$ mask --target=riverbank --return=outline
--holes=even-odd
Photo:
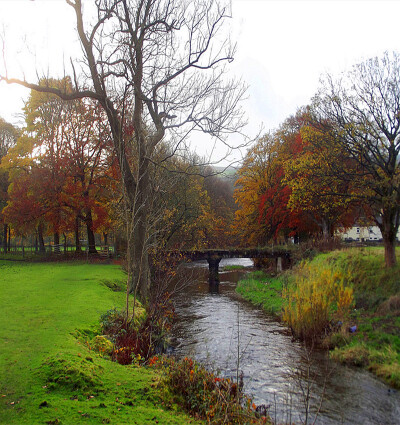
[[[165,395],[159,385],[160,375],[157,371],[136,365],[124,366],[109,360],[94,349],[101,314],[113,308],[124,308],[124,294],[115,290],[119,286],[123,286],[124,275],[119,266],[78,263],[36,263],[0,261],[0,324],[0,338],[1,342],[0,361],[1,386],[0,423],[21,425],[52,424],[142,424],[147,423],[178,424],[199,423],[187,415],[171,401],[165,402]]]
[[[340,271],[345,278],[346,283],[353,289],[354,304],[346,323],[331,330],[330,334],[321,342],[331,349],[330,354],[332,358],[345,364],[363,367],[371,371],[388,383],[396,388],[400,387],[400,265],[388,270],[384,268],[383,248],[359,248],[332,252],[318,255],[310,262],[310,270],[326,270],[328,274]],[[261,306],[265,311],[281,316],[284,301],[282,295],[284,287],[294,285],[299,269],[295,267],[292,271],[274,278],[270,278],[266,275],[258,272],[249,276],[238,284],[237,291],[253,304]]]
[[[246,278],[239,281],[236,290],[245,299],[255,305],[260,307],[268,313],[275,315],[280,318],[284,301],[282,297],[282,290],[286,283],[284,275],[277,277],[273,277],[261,270],[249,273]]]

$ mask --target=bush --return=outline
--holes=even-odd
[[[258,417],[255,410],[256,406],[252,404],[251,399],[245,396],[241,392],[241,388],[242,384],[233,382],[229,379],[221,378],[211,372],[207,371],[204,367],[189,358],[186,357],[182,360],[177,360],[173,358],[164,358],[154,361],[150,359],[149,364],[153,366],[161,366],[165,373],[165,383],[175,396],[178,402],[183,405],[188,412],[195,415],[199,418],[204,419],[210,424],[233,424],[237,425],[244,424],[271,424],[270,418],[266,416]]]
[[[102,355],[107,355],[111,356],[114,348],[113,343],[103,335],[97,335],[91,340],[89,344],[89,348],[101,354]]]
[[[161,295],[156,303],[151,304],[145,314],[143,310],[133,319],[127,318],[126,313],[115,309],[110,310],[101,316],[101,321],[102,331],[114,344],[111,355],[113,360],[121,364],[130,364],[136,361],[145,362],[151,357],[166,350],[170,327],[174,311],[168,294]],[[135,308],[137,312],[140,309]]]
[[[345,322],[348,318],[353,302],[353,291],[351,287],[347,286],[347,277],[344,272],[335,269],[326,264],[323,266],[304,262],[298,268],[294,284],[283,291],[283,296],[287,302],[284,308],[283,319],[290,327],[294,335],[299,338],[305,340],[313,340],[322,336],[329,332],[331,321],[340,321]]]

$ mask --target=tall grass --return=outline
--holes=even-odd
[[[287,296],[290,300],[285,318],[299,335],[303,336],[333,331],[323,342],[331,348],[336,348],[331,353],[332,358],[343,363],[367,368],[393,386],[400,389],[400,263],[389,269],[385,268],[383,248],[352,248],[318,255],[311,261],[293,270],[296,284],[291,287]],[[342,328],[333,330],[328,320],[344,321]],[[348,318],[350,326],[355,326],[356,332],[350,333],[346,322]],[[333,300],[331,288],[334,282],[335,288]],[[351,302],[350,291],[351,286],[354,303]],[[397,247],[397,255],[399,258],[400,251]]]
[[[290,327],[295,335],[299,338],[305,340],[314,340],[324,335],[329,328],[332,321],[339,321],[344,322],[348,320],[350,310],[353,304],[353,291],[349,284],[349,279],[346,273],[336,268],[332,269],[327,264],[325,267],[317,266],[309,262],[303,262],[297,269],[294,284],[283,291],[283,296],[287,302],[284,308],[283,315],[283,319]]]

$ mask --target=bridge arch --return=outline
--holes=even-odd
[[[272,258],[276,260],[276,267],[278,272],[291,266],[291,252],[288,250],[269,248],[235,248],[233,249],[219,249],[179,251],[179,254],[192,261],[207,260],[209,267],[209,281],[210,285],[219,285],[219,265],[222,258]]]

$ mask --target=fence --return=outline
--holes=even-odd
[[[37,245],[29,245],[11,244],[5,251],[3,247],[0,247],[0,259],[9,256],[16,258],[20,257],[24,258],[27,257],[56,255],[57,256],[73,254],[77,252],[75,246],[62,244],[49,244],[44,246],[41,251]],[[112,257],[114,253],[114,246],[96,246],[97,251],[100,258],[104,259]],[[79,252],[83,254],[88,254],[89,249],[87,245],[82,244]]]

